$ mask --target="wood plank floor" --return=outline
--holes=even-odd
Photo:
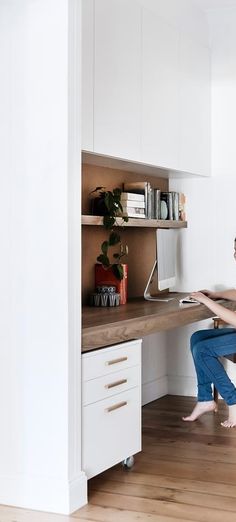
[[[143,451],[135,457],[135,464],[132,470],[126,471],[119,465],[89,481],[89,504],[69,517],[35,512],[4,507],[0,507],[0,522],[74,522],[78,521],[99,522],[232,522],[236,519],[236,429],[227,430],[220,426],[220,421],[226,417],[225,405],[221,404],[219,414],[208,413],[195,423],[184,423],[180,418],[191,410],[195,401],[191,398],[167,396],[143,407]]]

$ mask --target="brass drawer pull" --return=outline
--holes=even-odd
[[[109,389],[123,384],[126,383],[127,383],[127,379],[121,379],[121,380],[105,385],[105,388]]]
[[[126,405],[127,405],[127,401],[123,401],[123,402],[118,403],[106,409],[108,410],[106,410],[108,413],[118,409]]]
[[[107,365],[111,365],[126,361],[129,359],[127,358],[129,357],[126,356],[116,359],[111,360],[106,362]]]

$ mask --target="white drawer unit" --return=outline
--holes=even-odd
[[[125,460],[141,450],[141,340],[136,340],[87,353],[82,355],[82,399],[83,403],[82,412],[82,465],[88,479],[96,475],[120,462]]]
[[[110,374],[119,370],[141,364],[141,340],[136,340],[109,347],[84,354],[83,353],[82,362],[82,381],[85,381]]]
[[[124,369],[98,378],[83,382],[82,387],[82,395],[83,405],[87,405],[112,396],[116,394],[132,388],[136,386],[140,386],[140,366],[136,366]]]

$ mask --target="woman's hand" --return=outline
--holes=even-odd
[[[200,289],[200,293],[201,293],[210,298],[211,299],[216,299],[218,297],[217,292],[215,292],[205,289],[201,290]]]
[[[204,293],[200,291],[196,292],[192,292],[190,296],[195,299],[199,302],[204,304],[208,304],[209,302],[210,296],[208,296]]]
[[[217,316],[224,320],[226,323],[232,325],[235,329],[236,327],[236,314],[234,311],[226,309],[225,307],[218,303],[213,299],[213,300],[202,292],[198,291],[199,292],[193,292],[191,293],[191,297],[197,300],[198,302],[203,304]],[[228,291],[227,294],[235,292],[236,295],[236,290],[233,291]]]

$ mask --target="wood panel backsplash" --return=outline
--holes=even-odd
[[[126,227],[122,233],[122,237],[129,248],[129,254],[127,258],[128,268],[128,298],[142,296],[152,267],[156,256],[156,231],[152,228],[130,228]],[[122,183],[130,181],[149,181],[153,188],[158,188],[163,191],[168,190],[168,179],[152,177],[128,172],[116,169],[105,168],[92,165],[84,164],[82,171],[82,214],[90,214],[91,199],[90,192],[98,186],[103,186],[110,191],[116,187],[122,188]],[[84,225],[82,232],[82,289],[83,303],[87,305],[90,293],[94,292],[94,266],[97,257],[100,253],[100,245],[107,237],[107,232],[100,226],[90,226]]]

